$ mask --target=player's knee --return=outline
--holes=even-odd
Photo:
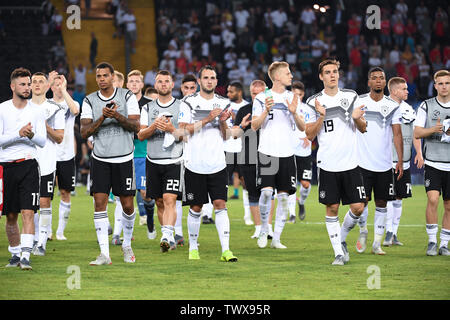
[[[263,188],[265,189],[261,189],[261,194],[260,199],[265,202],[272,200],[273,190],[269,188]]]
[[[364,203],[356,203],[351,205],[350,208],[351,211],[354,215],[359,216],[363,213],[365,207]]]
[[[385,208],[387,205],[387,201],[385,200],[375,200],[375,203],[376,207],[383,208]]]
[[[303,188],[308,189],[310,186],[311,185],[309,181],[303,180],[300,181],[300,182]]]
[[[226,208],[226,201],[222,199],[217,199],[213,201],[213,205],[215,210],[220,210]]]

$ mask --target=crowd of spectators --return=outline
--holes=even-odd
[[[290,0],[270,1],[235,1],[227,0],[189,1],[188,7],[182,4],[187,1],[173,0],[156,0],[156,19],[159,59],[159,65],[148,72],[145,83],[152,86],[151,75],[157,69],[168,69],[174,74],[176,88],[184,74],[197,72],[202,65],[209,64],[216,66],[219,80],[218,92],[224,93],[229,82],[236,80],[243,82],[248,98],[248,84],[254,79],[262,79],[270,84],[266,71],[271,62],[281,60],[289,62],[295,79],[306,82],[307,96],[321,89],[321,83],[317,76],[317,64],[325,57],[336,57],[342,65],[340,85],[355,90],[360,94],[367,91],[367,70],[373,66],[381,66],[385,69],[387,78],[397,75],[404,77],[408,82],[411,103],[433,95],[432,74],[439,69],[450,67],[450,56],[448,14],[450,7],[446,1],[394,1],[386,0],[377,2],[381,10],[380,29],[369,29],[366,25],[366,9],[371,3],[367,0],[337,0],[320,10],[314,9],[312,5],[303,5]]]

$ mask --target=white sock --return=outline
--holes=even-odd
[[[386,233],[389,232],[393,232],[393,223],[394,211],[394,207],[393,205],[394,201],[388,201],[387,203],[387,207],[386,224]]]
[[[176,207],[177,217],[175,225],[175,234],[181,236],[183,236],[182,221],[183,210],[182,205],[182,201],[178,201],[177,199],[176,203]]]
[[[258,235],[260,234],[261,230],[261,225],[255,225],[255,234]]]
[[[52,214],[50,214],[49,218],[49,222],[47,230],[49,238],[50,237],[52,236]],[[52,212],[52,207],[50,207],[50,211]]]
[[[449,248],[448,247],[448,243],[450,239],[450,230],[442,228],[441,227],[440,240],[440,248],[445,247]]]
[[[119,197],[116,197],[115,202],[116,205],[114,213],[114,226],[113,235],[121,237],[120,236],[122,232],[123,227],[122,222],[122,215],[123,209]]]
[[[16,256],[20,257],[21,251],[22,251],[21,248],[20,243],[19,245],[14,247],[8,246],[8,250],[11,254],[12,256]]]
[[[227,208],[226,208],[219,210],[215,210],[215,216],[216,218],[215,223],[222,249],[222,252],[229,250],[230,228],[230,224],[228,215]]]
[[[20,238],[21,240],[20,246],[21,248],[21,254],[20,259],[24,258],[28,260],[30,260],[30,255],[33,245],[34,234],[21,234]]]
[[[335,217],[330,217],[326,216],[326,225],[327,231],[329,235],[330,241],[332,245],[334,251],[335,257],[339,255],[344,256],[344,255],[341,243],[341,237],[340,233],[341,229],[339,222],[339,218],[337,216]]]
[[[123,240],[122,247],[130,247],[131,245],[131,241],[133,234],[136,213],[135,211],[130,215],[129,215],[124,212],[122,212],[122,216],[123,236]]]
[[[278,204],[276,210],[276,216],[274,229],[273,240],[278,241],[280,241],[281,234],[284,228],[287,219],[288,211],[288,200],[289,196],[288,194],[283,192],[284,193],[279,193],[277,194]]]
[[[396,200],[394,201],[393,202],[393,217],[392,226],[394,235],[397,235],[399,225],[402,213],[402,200]]]
[[[61,200],[59,206],[59,218],[58,222],[57,235],[63,235],[64,233],[65,228],[67,224],[71,210],[71,202],[67,203]]]
[[[243,197],[244,215],[244,220],[251,219],[250,205],[249,204],[248,191],[245,189],[243,189]]]
[[[288,206],[289,216],[294,216],[296,215],[295,211],[296,205],[296,193],[289,195],[288,200]]]
[[[49,226],[51,222],[51,215],[52,213],[51,208],[41,208],[40,210],[39,225],[39,235],[38,246],[43,246],[44,250],[46,247],[46,245],[48,237],[48,232]]]
[[[307,198],[310,193],[311,189],[311,184],[308,188],[304,188],[301,184],[300,189],[300,195],[299,204],[304,204]]]
[[[357,223],[359,219],[359,217],[353,214],[350,210],[346,213],[341,229],[341,242],[345,242],[348,234],[355,226]]]
[[[385,223],[387,212],[387,208],[383,208],[377,207],[375,208],[374,221],[374,240],[373,247],[377,247],[381,245],[382,238],[384,234],[385,230]]]
[[[173,240],[174,226],[168,225],[162,225],[161,228],[162,238],[166,238],[167,240],[171,241],[172,238]]]
[[[189,212],[187,219],[187,223],[189,238],[189,250],[199,249],[198,248],[198,241],[197,243],[201,223],[201,219],[200,218],[201,214],[199,211],[198,213],[190,209]]]
[[[34,237],[34,241],[38,242],[39,238],[39,214],[40,213],[36,212],[34,214],[34,222],[35,230]]]
[[[428,243],[429,242],[437,243],[437,242],[438,224],[426,224],[426,229],[429,239]]]
[[[104,211],[100,212],[94,212],[94,223],[96,230],[97,238],[100,248],[102,254],[109,258],[109,250],[108,231],[109,221],[107,211]]]
[[[270,213],[273,190],[271,189],[261,189],[261,194],[259,199],[259,203],[261,220],[261,231],[264,232],[268,232],[268,222]]]
[[[364,208],[363,212],[360,216],[359,221],[358,219],[358,224],[360,228],[360,232],[366,232],[368,231],[367,228],[368,208],[368,206],[367,204]]]

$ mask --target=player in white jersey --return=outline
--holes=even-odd
[[[188,219],[189,245],[189,259],[194,260],[199,259],[198,244],[197,240],[199,235],[201,211],[203,204],[208,203],[208,196],[212,200],[216,216],[216,225],[222,249],[221,261],[232,262],[238,261],[229,248],[230,224],[226,206],[228,181],[227,176],[226,163],[223,145],[228,127],[226,121],[231,115],[229,108],[230,104],[229,100],[214,93],[218,81],[216,72],[212,66],[205,66],[200,69],[198,80],[200,87],[200,92],[184,98],[180,106],[179,127],[187,131],[189,140],[185,145],[185,172],[184,179],[185,185],[184,194],[186,201],[183,203],[190,206]]]
[[[75,142],[74,131],[75,117],[80,113],[80,107],[78,102],[74,101],[67,91],[67,81],[63,75],[58,75],[55,79],[51,89],[53,93],[53,101],[62,107],[65,120],[64,136],[63,140],[56,148],[57,152],[56,175],[58,187],[61,197],[59,205],[59,220],[56,235],[56,240],[68,240],[64,235],[64,231],[68,221],[71,210],[71,192],[75,190]]]
[[[281,243],[280,239],[288,214],[288,196],[296,192],[296,167],[294,155],[294,150],[291,140],[296,128],[305,131],[305,124],[298,96],[285,88],[291,85],[293,77],[289,69],[289,63],[283,62],[273,62],[269,67],[268,74],[273,84],[271,89],[257,95],[253,103],[252,124],[252,129],[256,130],[260,129],[260,137],[258,149],[257,185],[261,190],[261,195],[259,201],[262,227],[260,236],[258,240],[258,247],[263,248],[267,245],[268,229],[268,218],[271,206],[272,196],[276,188],[278,201],[274,231],[271,247],[278,249],[287,248]]]
[[[224,143],[224,148],[226,156],[228,175],[232,175],[233,189],[233,195],[229,198],[234,199],[239,199],[239,184],[243,181],[242,174],[239,169],[239,165],[238,161],[242,147],[242,142],[240,137],[234,137],[230,136]],[[231,116],[227,121],[228,127],[232,128],[236,119],[236,115],[240,108],[248,104],[248,102],[243,99],[243,85],[239,82],[232,82],[227,89],[227,95],[231,102]],[[248,193],[243,187],[244,221],[246,225],[253,225],[253,221],[251,219],[251,215],[249,205]]]
[[[0,176],[2,180],[0,194],[0,218],[3,212],[6,216],[6,233],[9,243],[8,251],[12,254],[7,267],[15,267],[19,266],[23,269],[32,269],[30,262],[30,254],[32,250],[34,234],[34,213],[39,209],[39,186],[40,178],[38,164],[36,160],[37,154],[37,147],[44,147],[47,135],[44,114],[40,108],[29,103],[31,74],[29,70],[22,68],[17,68],[10,75],[10,86],[13,95],[11,99],[0,104]],[[22,216],[22,231],[19,230],[18,217],[19,212]]]
[[[413,145],[416,152],[414,163],[419,169],[423,167],[424,163],[421,145],[421,140],[414,138],[413,131],[413,126],[416,114],[414,110],[406,101],[408,97],[408,89],[406,79],[399,77],[392,77],[388,83],[388,89],[390,94],[390,98],[399,103],[402,115],[402,119],[403,155],[403,177],[398,181],[396,173],[394,177],[394,188],[395,200],[388,201],[386,221],[386,234],[383,246],[398,245],[403,245],[398,239],[397,234],[400,220],[402,213],[402,199],[407,198],[412,196],[411,183],[410,163]],[[395,169],[398,157],[395,150],[393,150],[393,169]]]
[[[319,63],[319,77],[324,85],[324,90],[308,98],[306,103],[309,107],[307,118],[306,131],[307,138],[312,142],[317,135],[319,146],[317,156],[318,178],[319,184],[318,191],[320,203],[326,205],[326,226],[335,256],[334,265],[344,265],[349,259],[348,251],[345,242],[341,242],[341,234],[350,230],[355,226],[364,208],[365,195],[362,177],[358,164],[357,141],[357,131],[366,132],[366,124],[363,107],[358,101],[358,94],[352,90],[338,88],[340,62],[328,59]],[[341,229],[338,216],[339,205],[341,201],[343,205],[349,204],[350,208],[345,217]]]
[[[295,150],[295,156],[297,172],[297,179],[300,183],[300,197],[298,201],[299,210],[298,211],[299,219],[304,220],[306,215],[305,208],[305,202],[311,190],[312,168],[311,143],[306,136],[305,132],[296,129],[293,138],[293,142]],[[290,214],[289,223],[295,223],[296,217],[295,212],[296,202],[296,194],[289,195],[289,216]],[[305,87],[303,83],[299,81],[295,81],[292,85],[292,92],[298,95],[300,100],[303,101],[303,98],[305,94]],[[306,104],[302,109],[306,111]],[[301,104],[304,105],[302,101]]]
[[[358,158],[364,183],[364,187],[367,199],[363,213],[359,219],[360,233],[356,246],[357,251],[361,253],[365,251],[368,231],[367,227],[368,203],[371,199],[372,189],[374,194],[375,209],[374,220],[374,239],[372,247],[372,253],[380,255],[386,254],[381,248],[382,238],[384,234],[387,209],[387,201],[392,200],[394,196],[394,179],[392,167],[392,152],[393,144],[398,155],[398,161],[395,168],[395,173],[398,173],[397,180],[401,179],[403,175],[403,140],[401,130],[402,115],[398,103],[383,94],[386,86],[385,72],[379,67],[374,67],[369,70],[368,77],[368,84],[370,92],[359,97],[361,103],[366,106],[365,118],[367,122],[367,132],[363,134],[358,133]]]
[[[57,72],[53,71],[49,75],[39,72],[34,74],[31,79],[32,98],[30,103],[35,105],[41,108],[45,114],[47,134],[47,142],[43,148],[38,148],[38,161],[41,175],[40,194],[39,233],[36,246],[33,249],[33,254],[40,256],[45,255],[48,237],[52,229],[52,210],[51,203],[54,193],[54,189],[56,165],[56,155],[57,153],[56,146],[62,142],[64,135],[65,122],[64,113],[61,106],[54,102],[46,99],[46,93],[54,82]]]
[[[134,133],[138,132],[140,115],[138,102],[135,95],[127,89],[113,87],[113,81],[114,67],[108,63],[104,62],[96,66],[96,80],[99,90],[88,95],[83,102],[81,117],[81,136],[85,139],[94,135],[94,145],[91,172],[91,186],[90,191],[94,198],[94,222],[101,253],[90,265],[110,265],[108,233],[109,221],[107,211],[108,195],[111,189],[115,196],[119,196],[123,208],[122,217],[122,222],[124,239],[122,245],[122,249],[125,263],[135,263],[135,256],[131,246],[135,219],[134,198],[136,191],[136,185],[133,164],[133,154],[134,146],[133,141]]]
[[[428,242],[427,255],[434,256],[438,254],[437,247],[438,217],[437,213],[440,195],[442,195],[444,206],[444,214],[442,220],[439,250],[439,255],[449,256],[448,242],[450,239],[450,129],[450,72],[447,70],[439,70],[434,75],[434,87],[437,92],[437,96],[423,102],[418,109],[417,116],[415,123],[414,134],[415,138],[424,139],[425,176],[424,177],[427,196],[426,221],[426,230],[429,238]]]

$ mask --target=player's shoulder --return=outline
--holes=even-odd
[[[323,92],[321,91],[320,91],[306,99],[306,105],[311,106],[309,107],[314,107],[314,100],[317,98],[321,98],[319,97],[323,96]]]
[[[51,99],[47,99],[44,103],[45,103],[51,106],[59,109],[63,109],[63,108],[62,104],[58,103]]]
[[[195,103],[199,96],[199,92],[196,92],[192,94],[186,96],[181,99],[181,102],[185,103],[190,109],[193,109],[193,107]]]
[[[265,99],[265,95],[264,91],[262,92],[261,92],[256,95],[254,100],[255,100],[261,103],[264,103]]]
[[[365,94],[358,95],[358,98],[362,100],[365,100],[369,98],[370,97],[370,93],[363,93]]]
[[[394,107],[399,107],[400,105],[399,103],[394,100],[390,97],[388,96],[384,96],[384,98],[388,104],[389,104]]]
[[[13,105],[12,100],[13,99],[11,99],[0,103],[0,112],[5,112],[6,108],[7,107],[8,107],[12,105]],[[29,102],[28,105],[30,105]]]

